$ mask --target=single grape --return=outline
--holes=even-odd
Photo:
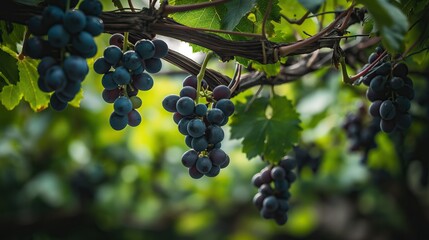
[[[138,126],[141,122],[142,120],[141,116],[137,110],[133,109],[128,113],[128,125],[132,127]]]
[[[65,47],[68,43],[70,39],[70,35],[69,34],[61,24],[57,24],[53,26],[48,30],[48,40],[52,47],[61,48]]]
[[[260,193],[256,193],[252,201],[255,206],[260,210],[262,207],[263,202],[266,197],[266,196]]]
[[[194,138],[188,135],[185,136],[185,141],[186,145],[190,148],[192,148],[192,139]]]
[[[123,66],[131,70],[134,70],[142,66],[140,59],[136,52],[133,50],[128,50],[123,54],[122,59]]]
[[[88,58],[90,58],[96,55],[97,51],[97,46],[91,34],[85,31],[81,31],[83,32],[80,32],[72,38],[72,45],[75,50],[83,57]]]
[[[65,74],[63,70],[60,66],[56,65],[47,70],[45,77],[45,80],[47,85],[50,89],[57,90],[63,89],[65,85],[67,80]]]
[[[113,71],[113,76],[112,76],[114,81],[119,85],[125,85],[130,83],[131,82],[131,78],[130,74],[126,68],[122,66],[121,66],[117,68],[116,68],[114,72]]]
[[[209,158],[205,157],[201,157],[197,159],[196,163],[196,167],[199,172],[204,174],[208,173],[211,169],[212,167],[212,163]]]
[[[201,173],[196,167],[196,165],[195,165],[189,168],[189,175],[194,179],[198,179],[204,176],[205,175]]]
[[[102,5],[100,1],[98,0],[85,0],[79,5],[79,9],[87,15],[98,16],[101,14],[102,10]]]
[[[45,75],[47,70],[53,66],[57,64],[57,61],[52,57],[48,56],[43,58],[42,59],[37,67],[37,69],[39,76],[44,77]]]
[[[393,132],[396,126],[396,122],[393,120],[389,120],[381,119],[380,124],[380,129],[384,132],[389,133]]]
[[[48,93],[53,91],[54,90],[50,88],[47,84],[44,78],[40,77],[38,79],[38,86],[41,91]]]
[[[123,48],[124,38],[124,36],[123,35],[119,33],[116,33],[114,34],[110,37],[109,42],[110,45],[114,45],[120,48],[121,49]]]
[[[176,112],[174,112],[173,117],[174,122],[177,124],[179,123],[179,122],[183,117],[180,113]]]
[[[285,178],[286,174],[285,170],[281,167],[279,166],[277,166],[271,169],[271,176],[273,180],[280,180]]]
[[[225,117],[224,113],[219,109],[215,108],[212,109],[207,111],[207,119],[210,123],[218,125],[220,125],[220,123],[222,123]]]
[[[138,41],[137,41],[135,45],[135,50],[140,57],[140,58],[144,60],[149,59],[153,57],[155,53],[155,46],[153,42],[149,40],[143,39]]]
[[[389,62],[384,62],[386,63],[382,63],[375,71],[375,74],[378,75],[384,75],[384,76],[388,75],[391,71],[391,63]]]
[[[138,89],[144,91],[150,90],[153,87],[154,83],[153,79],[149,74],[145,73],[141,73],[141,74],[132,76],[132,80],[133,86],[134,86]]]
[[[404,63],[397,63],[393,68],[392,72],[393,76],[404,78],[408,75],[408,68],[406,64]]]
[[[94,71],[99,74],[105,74],[110,70],[111,66],[105,59],[104,57],[99,57],[94,63]]]
[[[270,185],[265,183],[261,185],[258,190],[261,194],[266,195],[268,196],[273,194],[274,192]]]
[[[114,107],[114,112],[119,115],[124,116],[122,115],[127,115],[132,109],[132,103],[128,97],[122,96],[115,100],[113,107]]]
[[[375,92],[381,92],[385,91],[385,89],[386,77],[380,75],[373,78],[370,84],[370,88]]]
[[[74,81],[82,81],[84,80],[86,75],[88,74],[89,70],[86,60],[84,58],[77,56],[71,55],[64,60],[63,67],[65,73],[69,80]]]
[[[123,129],[127,126],[128,122],[128,116],[126,115],[120,115],[114,112],[110,115],[110,117],[109,122],[111,127],[115,130],[119,130],[118,131]]]
[[[192,150],[189,150],[182,155],[182,157],[181,161],[184,166],[189,168],[193,166],[194,166],[197,161],[199,157],[197,152],[195,150],[191,149]]]
[[[162,102],[162,105],[165,110],[169,112],[177,112],[176,105],[180,97],[176,95],[169,95],[165,97]],[[181,115],[182,117],[184,116],[182,115]]]
[[[71,34],[75,34],[82,31],[85,27],[86,25],[86,19],[85,15],[82,11],[78,10],[67,10],[64,16],[64,21],[63,19],[65,29]]]
[[[379,100],[377,100],[372,103],[371,104],[369,107],[369,112],[372,117],[380,117],[380,107],[383,101]]]
[[[208,156],[211,161],[212,161],[213,165],[218,166],[220,166],[226,161],[227,155],[223,150],[219,149],[214,149],[210,151]]]
[[[263,202],[263,208],[267,209],[269,211],[273,212],[278,209],[279,205],[279,203],[276,197],[274,196],[269,196],[265,198]]]
[[[40,59],[48,55],[51,50],[48,41],[45,40],[39,37],[34,37],[26,40],[26,42],[24,46],[24,51],[25,55],[35,59]]]
[[[142,106],[142,102],[141,98],[136,96],[132,96],[131,98],[130,96],[130,100],[132,103],[132,107],[133,109],[137,109],[141,107]]]
[[[50,99],[50,103],[52,108],[57,111],[61,111],[65,109],[67,107],[68,103],[62,101],[58,98],[56,93],[55,93],[51,95]]]
[[[162,63],[160,59],[156,58],[152,58],[144,60],[146,69],[147,72],[152,73],[158,73],[162,68]]]
[[[41,36],[46,35],[48,28],[42,24],[42,18],[40,15],[36,15],[32,17],[27,21],[28,30],[34,35],[37,36]]]
[[[199,152],[204,150],[207,149],[208,145],[208,143],[204,136],[203,137],[193,138],[191,142],[191,144],[193,149]]]
[[[273,180],[271,176],[271,168],[269,167],[265,167],[267,168],[262,169],[260,173],[261,173],[261,179],[264,184],[268,184]]]
[[[288,156],[284,157],[280,162],[280,166],[284,168],[286,171],[290,171],[295,168],[297,164],[295,159]]]
[[[181,115],[186,116],[193,114],[195,105],[194,100],[188,97],[182,97],[177,101],[176,105],[176,109]]]
[[[100,18],[92,16],[87,16],[86,19],[86,25],[84,29],[84,31],[88,32],[89,33],[93,36],[97,36],[104,32],[104,26],[103,22]]]
[[[398,77],[394,77],[390,79],[389,83],[390,87],[394,90],[398,90],[404,86],[404,82],[402,78]]]
[[[113,66],[118,64],[122,58],[123,57],[123,53],[121,49],[117,46],[115,45],[111,45],[107,47],[106,47],[103,53],[106,63],[107,62],[111,65]]]
[[[228,99],[222,99],[215,103],[215,108],[219,109],[223,112],[225,116],[229,117],[230,116],[234,113],[235,109],[235,107],[232,101]]]
[[[398,96],[395,100],[396,106],[399,111],[404,113],[409,111],[408,110],[410,109],[411,105],[411,103],[409,99],[403,96]]]
[[[187,130],[188,134],[189,135],[195,138],[197,138],[203,136],[205,133],[206,127],[204,123],[201,119],[195,118],[197,119],[194,119],[190,120],[187,126]]]
[[[181,96],[179,97],[189,97],[195,100],[197,96],[197,92],[195,88],[188,86],[186,86],[182,88],[179,95]]]
[[[228,155],[226,155],[226,159],[224,163],[220,166],[221,170],[223,168],[225,168],[229,165],[230,161],[230,159]]]
[[[178,125],[178,129],[181,134],[185,135],[189,135],[187,131],[187,127],[189,123],[190,120],[186,118],[183,118],[179,121]]]
[[[42,15],[42,25],[43,23],[44,27],[49,28],[54,25],[57,24],[62,24],[65,14],[63,10],[62,9],[58,7],[53,5],[49,5],[43,10]]]
[[[112,90],[118,88],[118,84],[113,80],[113,72],[109,72],[105,74],[104,74],[102,78],[102,84],[104,88],[108,90]]]
[[[80,90],[81,88],[81,82],[79,81],[76,82],[72,81],[68,81],[64,88],[60,91],[62,95],[63,95],[71,100],[73,99]]]
[[[215,177],[220,173],[220,169],[222,169],[218,166],[213,165],[208,173],[204,174],[209,177]]]
[[[156,39],[152,41],[155,47],[155,51],[153,57],[154,58],[160,58],[165,57],[168,53],[168,46],[164,41],[159,39]]]
[[[210,125],[207,129],[207,137],[208,143],[213,144],[217,144],[221,142],[224,138],[224,132],[222,128],[218,126],[214,125]]]
[[[114,103],[114,102],[120,95],[120,91],[117,87],[117,89],[110,90],[104,89],[102,93],[102,97],[105,102],[110,103]]]
[[[195,105],[194,113],[198,116],[201,117],[206,115],[208,107],[204,104],[200,104],[202,103]]]
[[[374,62],[378,57],[378,54],[376,53],[371,53],[369,57],[368,58],[368,63],[370,64]]]
[[[231,95],[231,91],[230,90],[227,86],[223,85],[217,85],[213,90],[213,98],[217,101],[221,100],[222,99],[229,99]]]
[[[392,101],[390,100],[387,100],[383,101],[380,107],[380,108],[379,112],[382,119],[387,120],[392,120],[396,115],[396,108]]]

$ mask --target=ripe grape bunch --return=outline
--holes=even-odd
[[[128,43],[123,34],[116,33],[112,35],[109,41],[111,45],[106,48],[103,53],[103,57],[98,58],[94,63],[94,69],[96,73],[103,74],[102,81],[103,88],[102,96],[105,102],[113,104],[114,111],[111,115],[109,121],[112,128],[116,130],[121,130],[128,126],[138,126],[141,122],[141,116],[137,110],[142,104],[141,98],[137,96],[139,90],[146,91],[151,89],[154,83],[153,79],[148,73],[156,73],[160,71],[162,67],[161,58],[167,55],[168,51],[168,46],[164,41],[157,39],[152,41],[144,39],[137,41],[134,46]],[[130,45],[133,49],[127,50]]]
[[[392,132],[395,130],[403,130],[408,128],[411,124],[411,118],[409,111],[411,105],[411,101],[414,97],[413,81],[408,76],[408,68],[406,64],[402,63],[380,62],[369,72],[362,78],[362,82],[369,87],[366,93],[367,98],[372,102],[369,108],[369,112],[371,116],[381,118],[380,125],[381,130],[388,133]],[[382,48],[378,47],[375,52],[369,56],[368,63],[370,64],[376,60],[383,52]]]
[[[98,50],[93,38],[101,34],[104,29],[103,21],[98,17],[102,10],[102,5],[99,0],[85,0],[79,5],[79,9],[74,9],[79,1],[75,0],[51,0],[49,5],[45,7],[41,15],[34,16],[28,20],[28,30],[33,36],[25,41],[24,48],[24,54],[32,58],[41,60],[37,68],[39,75],[38,85],[41,91],[49,93],[54,92],[50,98],[50,102],[53,109],[60,111],[66,108],[69,102],[74,99],[76,95],[81,89],[81,83],[85,78],[88,73],[89,69],[85,58],[93,57]]]
[[[289,209],[288,201],[291,195],[289,191],[290,186],[296,179],[296,174],[292,171],[296,166],[296,160],[288,155],[281,160],[277,166],[270,165],[264,168],[253,176],[252,181],[253,185],[258,188],[258,192],[253,199],[253,203],[258,209],[262,217],[266,219],[274,219],[278,225],[283,225],[288,221],[287,212]]]
[[[231,93],[230,89],[224,85],[220,85],[215,87],[212,92],[208,90],[206,81],[202,80],[201,85],[203,90],[199,94],[197,90],[197,77],[193,76],[189,76],[183,80],[183,87],[179,95],[170,95],[165,98],[162,103],[165,110],[173,113],[173,119],[178,126],[179,132],[186,136],[185,141],[190,150],[184,153],[181,160],[183,165],[189,169],[189,175],[195,179],[199,179],[205,175],[209,177],[214,177],[218,175],[221,169],[229,165],[230,159],[228,155],[221,149],[221,142],[224,138],[224,132],[222,128],[228,121],[228,118],[234,113],[235,107],[230,99]],[[197,103],[200,95],[206,98],[207,104],[201,103]]]

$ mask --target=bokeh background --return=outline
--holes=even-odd
[[[247,159],[241,151],[240,140],[229,140],[229,127],[225,127],[226,137],[221,146],[230,156],[232,163],[215,178],[191,179],[179,160],[187,149],[183,137],[177,130],[171,114],[162,109],[161,102],[166,95],[178,93],[186,73],[164,61],[162,73],[154,74],[155,84],[151,91],[138,93],[144,102],[140,110],[143,120],[140,126],[119,131],[112,130],[107,120],[114,107],[101,99],[101,77],[91,70],[83,85],[83,98],[80,108],[68,107],[64,112],[55,112],[51,108],[35,114],[24,102],[11,112],[0,106],[0,239],[32,239],[37,240],[60,239],[201,239],[209,240],[312,239],[428,239],[428,197],[426,164],[429,158],[425,148],[428,142],[427,105],[424,99],[427,95],[427,78],[420,76],[414,77],[418,102],[413,103],[412,112],[418,116],[408,134],[400,136],[381,133],[376,136],[377,148],[369,153],[367,164],[361,164],[362,152],[350,153],[348,149],[350,143],[341,127],[348,113],[354,113],[369,104],[364,100],[365,88],[352,88],[342,84],[339,72],[328,66],[289,84],[276,87],[276,94],[285,95],[295,103],[302,120],[303,136],[292,154],[301,156],[297,171],[298,179],[291,188],[289,219],[285,226],[277,226],[275,222],[262,219],[251,201],[257,189],[251,185],[251,177],[266,165],[259,158]],[[201,63],[202,56],[193,53],[186,44],[165,39],[171,47]],[[223,63],[213,60],[208,66],[231,77],[234,69],[234,63]],[[100,50],[107,46],[109,35],[103,35],[97,38]],[[255,94],[256,89],[250,89],[232,100],[241,102],[246,96]]]

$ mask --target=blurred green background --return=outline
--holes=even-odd
[[[112,130],[107,121],[113,109],[111,104],[104,103],[101,97],[101,77],[91,70],[83,84],[83,98],[80,108],[68,107],[64,112],[55,112],[51,108],[35,114],[23,101],[13,112],[0,107],[0,239],[7,239],[194,239],[214,240],[309,239],[428,239],[428,195],[426,170],[429,157],[425,150],[428,140],[427,105],[413,103],[412,113],[418,116],[407,134],[401,136],[379,133],[376,137],[378,148],[370,152],[368,165],[360,164],[362,153],[348,153],[349,143],[341,127],[347,113],[356,112],[363,103],[365,89],[342,85],[340,73],[330,68],[323,68],[296,82],[276,87],[276,94],[285,95],[295,103],[302,120],[303,133],[299,146],[314,160],[300,164],[297,182],[291,187],[291,198],[288,224],[278,227],[275,222],[262,219],[251,201],[257,190],[250,182],[253,175],[266,165],[259,159],[248,160],[241,151],[240,141],[229,139],[229,127],[225,127],[226,137],[221,146],[230,156],[232,163],[215,178],[191,179],[179,160],[187,149],[183,137],[177,130],[171,114],[162,109],[161,102],[166,95],[179,93],[182,80],[187,74],[163,61],[164,67],[161,73],[153,75],[156,82],[152,90],[139,93],[144,105],[139,109],[143,119],[140,126],[119,131]],[[223,64],[213,59],[208,66],[232,77],[234,63]],[[427,78],[415,77],[418,100],[428,96]],[[104,49],[108,41],[108,34],[97,38],[99,49]],[[257,89],[251,89],[232,99],[237,102],[254,93]],[[178,49],[178,42],[169,42],[171,48]],[[95,58],[88,61],[91,66]]]

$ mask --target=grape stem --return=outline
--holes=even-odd
[[[129,36],[129,32],[125,32],[124,34],[124,38],[123,49],[122,48],[123,52],[126,52],[128,50]]]
[[[197,76],[197,92],[196,103],[198,104],[200,96],[201,87],[203,78],[204,78],[206,67],[207,69],[207,65],[210,59],[213,55],[213,52],[209,52],[205,57],[205,58],[201,66],[200,71]]]

